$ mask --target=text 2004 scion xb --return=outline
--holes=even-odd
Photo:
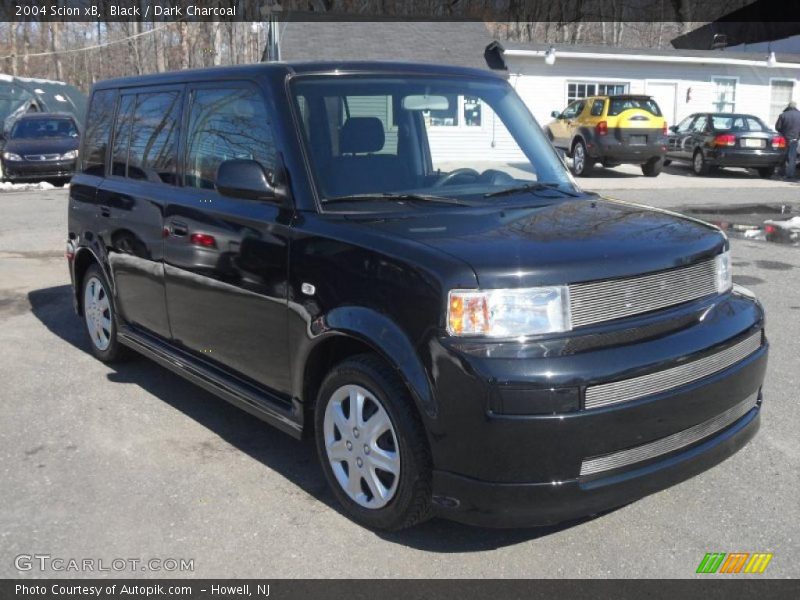
[[[767,354],[762,307],[748,291],[732,285],[728,241],[717,228],[674,214],[601,198],[581,191],[519,97],[503,78],[478,70],[405,64],[365,63],[277,63],[166,74],[101,82],[92,91],[78,173],[70,188],[68,255],[77,309],[85,321],[93,353],[102,360],[117,360],[129,346],[295,436],[314,435],[327,480],[347,515],[363,525],[390,530],[408,526],[435,514],[470,523],[509,526],[555,523],[619,506],[702,472],[743,447],[757,431]]]

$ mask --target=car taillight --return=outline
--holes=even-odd
[[[772,225],[766,225],[764,229],[765,233],[768,234],[775,234],[776,232],[776,227]]]
[[[190,237],[190,242],[195,245],[211,248],[216,248],[216,242],[214,236],[208,234],[198,233],[193,233]]]
[[[605,121],[601,121],[599,122],[598,122],[595,128],[598,135],[605,135],[608,133],[608,129],[607,122]]]
[[[668,129],[666,121],[663,124],[662,129],[662,133],[663,135],[667,135],[668,131]]]
[[[784,137],[782,136],[776,136],[771,139],[771,145],[775,148],[786,148],[786,141]]]
[[[713,146],[734,146],[736,142],[736,136],[731,134],[722,134],[716,136],[713,141]]]

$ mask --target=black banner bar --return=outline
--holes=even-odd
[[[275,17],[283,21],[300,20],[395,20],[446,21],[469,20],[521,22],[547,22],[565,24],[580,22],[661,22],[698,23],[733,17],[742,22],[785,22],[794,18],[800,19],[800,1],[790,0],[778,3],[764,0],[596,0],[431,0],[424,2],[413,0],[351,1],[343,0],[4,0],[0,5],[0,21],[124,22],[141,21],[161,22],[192,21],[240,21],[259,22]]]
[[[398,598],[405,600],[478,600],[567,598],[571,600],[677,599],[732,600],[739,598],[800,598],[800,582],[793,580],[754,579],[750,576],[727,579],[710,576],[700,580],[401,580],[192,580],[173,579],[129,580],[92,579],[74,580],[0,580],[0,597],[4,600],[127,600],[136,599],[165,600],[209,600],[214,599],[237,600],[311,600],[317,598],[355,600],[379,600]]]

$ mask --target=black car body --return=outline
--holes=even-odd
[[[11,182],[38,181],[50,179],[68,179],[74,174],[79,144],[79,129],[76,121],[71,115],[58,113],[31,113],[18,118],[13,124],[0,154],[3,178]]]
[[[776,167],[783,162],[786,149],[786,140],[756,116],[744,114],[718,113],[696,113],[687,117],[677,125],[670,127],[667,155],[668,161],[679,161],[689,163],[697,175],[707,174],[711,169],[719,167],[740,167],[756,169],[762,177],[770,177],[774,172]]]
[[[148,76],[98,83],[93,90],[79,172],[71,182],[67,249],[77,311],[84,316],[95,355],[115,360],[122,345],[135,349],[296,437],[313,430],[328,479],[349,516],[366,525],[394,530],[434,514],[472,523],[507,526],[552,523],[618,506],[698,473],[743,447],[758,428],[767,352],[762,307],[746,290],[731,288],[727,238],[713,226],[668,212],[602,199],[577,188],[543,133],[506,81],[490,73],[468,69],[392,63],[279,63]],[[536,174],[508,175],[509,169],[435,168],[437,148],[428,142],[430,115],[453,106],[461,93],[506,124]],[[359,435],[374,436],[361,450]],[[368,465],[370,477],[355,470]]]

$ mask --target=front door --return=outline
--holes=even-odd
[[[259,89],[250,83],[227,83],[193,87],[187,95],[184,144],[184,185],[168,202],[165,212],[165,284],[169,319],[174,343],[188,352],[224,367],[259,385],[280,393],[289,393],[290,378],[287,348],[287,295],[288,243],[292,212],[273,203],[227,197],[218,193],[214,187],[218,167],[224,160],[249,159],[258,161],[272,178],[278,170],[278,160],[266,105]]]

